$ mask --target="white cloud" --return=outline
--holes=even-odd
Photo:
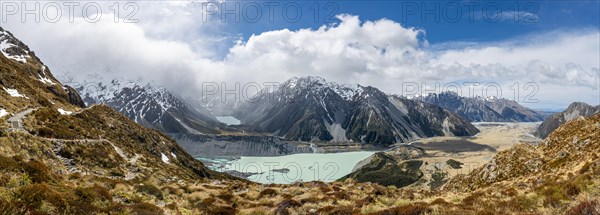
[[[157,5],[140,3],[139,23],[114,23],[110,14],[94,24],[82,22],[80,17],[75,23],[28,23],[10,22],[3,26],[23,40],[53,69],[52,73],[97,73],[104,75],[108,69],[110,74],[122,75],[129,78],[153,81],[183,93],[197,92],[204,81],[222,82],[281,82],[293,76],[318,75],[333,81],[371,85],[390,93],[400,93],[402,82],[457,82],[461,83],[469,81],[498,82],[505,90],[515,82],[535,82],[540,85],[539,97],[541,103],[563,106],[575,100],[598,104],[599,51],[600,47],[598,30],[583,30],[567,32],[551,32],[492,43],[461,42],[442,44],[430,47],[425,38],[424,30],[407,27],[391,20],[361,21],[358,16],[338,15],[339,23],[314,29],[304,29],[292,31],[286,29],[264,32],[235,44],[237,38],[220,33],[224,25],[217,21],[202,22],[200,8],[190,7],[189,3],[176,3],[164,2]],[[223,52],[225,59],[218,58]],[[578,96],[562,96],[572,94]]]
[[[412,28],[406,28],[395,22],[387,20],[361,22],[357,16],[339,15],[340,23],[334,26],[323,26],[316,30],[304,29],[296,31],[282,30],[267,32],[250,37],[247,42],[232,47],[225,61],[230,68],[230,73],[239,72],[239,68],[244,68],[246,78],[260,80],[261,76],[286,79],[292,76],[318,75],[333,79],[350,78],[345,81],[355,81],[356,77],[377,75],[382,76],[393,75],[406,66],[412,67],[413,61],[419,61],[425,53],[419,48],[423,42],[418,39],[422,31]]]
[[[456,64],[454,68],[448,69],[444,68],[438,71],[469,71],[465,73],[457,73],[474,80],[483,80],[487,78],[504,83],[518,82],[522,83],[535,82],[540,88],[536,96],[541,102],[537,104],[531,104],[531,106],[543,106],[547,104],[561,104],[558,106],[564,106],[573,101],[583,101],[593,104],[598,104],[600,100],[599,90],[600,74],[599,70],[600,44],[598,40],[600,33],[596,30],[582,30],[575,32],[552,32],[539,35],[532,35],[498,43],[473,45],[463,48],[458,48],[437,52],[431,62],[435,65],[447,65]]]
[[[122,17],[118,22],[114,22],[114,15],[110,9],[114,2],[103,2],[101,8],[104,13],[98,21],[94,23],[87,22],[81,15],[75,16],[73,22],[69,22],[67,14],[57,23],[40,22],[20,22],[20,19],[9,19],[3,27],[10,31],[30,46],[43,61],[47,64],[54,74],[60,77],[66,73],[70,76],[75,76],[75,80],[80,80],[90,74],[97,74],[108,79],[118,76],[134,80],[139,79],[156,82],[180,91],[195,85],[197,80],[206,80],[218,64],[213,62],[220,45],[212,42],[223,38],[219,35],[207,34],[212,30],[221,28],[223,24],[210,20],[206,23],[202,23],[201,13],[195,13],[199,8],[190,6],[190,2],[138,2],[139,11],[134,18],[140,21],[136,23],[124,23]]]
[[[546,103],[566,105],[575,100],[585,101],[594,104],[598,103],[599,62],[600,56],[599,32],[595,30],[584,30],[572,32],[550,32],[537,35],[530,35],[493,43],[473,43],[441,44],[452,48],[427,47],[427,41],[418,40],[424,31],[406,27],[389,20],[360,22],[357,16],[339,15],[340,23],[334,26],[324,26],[315,30],[305,29],[297,31],[280,30],[254,35],[246,42],[232,48],[227,58],[228,73],[238,75],[245,80],[260,80],[273,79],[280,81],[292,76],[319,75],[335,81],[373,85],[391,93],[400,93],[402,82],[426,83],[431,87],[438,81],[442,86],[446,83],[477,81],[483,85],[493,82],[501,86],[505,98],[514,93],[510,88],[518,81],[521,93],[530,93],[529,89],[522,89],[525,84],[532,82],[539,86],[539,90],[534,97],[541,103],[528,105],[542,107]],[[557,95],[576,94],[579,97]]]

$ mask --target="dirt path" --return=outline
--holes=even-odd
[[[18,113],[8,119],[11,129],[19,131],[25,131],[25,129],[23,127],[22,122],[23,118],[35,110],[37,110],[32,108],[31,108],[24,111]]]
[[[127,169],[125,179],[130,180],[138,176],[137,170],[133,167],[136,163],[142,156],[137,154],[134,154],[129,157],[123,151],[110,141],[106,139],[67,139],[49,138],[37,136],[30,133],[23,126],[23,119],[38,108],[31,108],[24,111],[18,113],[8,119],[10,126],[10,130],[24,132],[30,135],[52,142],[54,145],[53,151],[55,155],[62,164],[66,167],[67,173],[71,173],[78,172],[86,175],[91,174],[96,175],[96,174],[79,170],[74,160],[63,157],[59,153],[65,144],[86,144],[103,143],[110,144],[114,149],[119,156],[120,156],[130,164]],[[72,114],[77,114],[84,110],[79,111]]]

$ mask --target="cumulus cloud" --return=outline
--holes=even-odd
[[[337,25],[323,26],[315,30],[309,29],[302,29],[297,31],[281,30],[266,32],[259,35],[254,35],[245,42],[232,47],[225,60],[226,65],[233,67],[230,73],[239,72],[239,68],[244,68],[247,79],[254,79],[268,77],[274,77],[284,79],[292,76],[317,75],[338,80],[346,78],[348,82],[355,81],[363,76],[392,76],[404,69],[405,66],[413,67],[416,61],[421,61],[425,54],[420,48],[426,42],[418,38],[424,32],[417,29],[404,27],[393,21],[384,19],[376,21],[361,22],[357,16],[340,15],[336,17],[341,21]]]
[[[76,23],[31,23],[9,22],[2,26],[21,37],[60,77],[63,73],[80,74],[120,75],[128,78],[154,82],[184,94],[193,94],[199,92],[203,82],[260,82],[280,82],[294,76],[318,75],[330,80],[345,83],[375,86],[389,93],[402,93],[402,82],[434,83],[496,82],[506,91],[518,81],[521,85],[534,81],[539,87],[538,97],[541,103],[563,106],[575,100],[598,103],[600,33],[596,30],[583,30],[567,32],[549,32],[490,43],[460,42],[430,45],[426,40],[425,29],[416,29],[388,19],[365,21],[354,15],[337,15],[339,22],[314,29],[303,29],[292,31],[286,29],[269,31],[250,36],[247,40],[235,42],[239,38],[223,32],[224,25],[217,21],[202,22],[201,8],[191,6],[189,2],[163,2],[156,5],[140,5],[144,12],[139,15],[139,23],[115,23],[109,14],[94,24],[81,21],[82,17],[76,17]],[[575,94],[580,97],[562,95]]]

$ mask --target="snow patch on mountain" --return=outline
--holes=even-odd
[[[22,50],[28,55],[11,54],[8,50],[14,47],[18,47],[15,44],[11,43],[9,39],[13,38],[12,36],[8,34],[8,32],[0,30],[0,52],[6,57],[10,59],[12,59],[19,62],[25,63],[27,62],[27,58],[31,58],[28,54],[30,53],[26,50]]]
[[[15,89],[5,88],[3,87],[6,92],[12,97],[21,97],[29,99],[28,98],[28,97],[23,95],[18,92],[19,91]]]
[[[38,80],[43,83],[46,84],[51,85],[55,85],[55,84],[52,80],[48,78],[45,72],[46,70],[46,66],[42,65],[41,68],[40,73],[38,75]]]
[[[279,89],[285,89],[293,91],[291,92],[296,92],[296,90],[300,90],[309,89],[313,92],[321,92],[326,89],[330,89],[345,100],[350,101],[355,95],[363,93],[362,86],[358,85],[339,84],[334,82],[329,82],[322,78],[313,76],[309,76],[301,78],[294,77],[285,82],[281,85]]]
[[[169,164],[170,163],[170,159],[163,153],[161,153],[161,160],[165,163]]]
[[[38,80],[43,83],[45,84],[54,85],[55,83],[50,79],[46,77],[42,77],[41,75],[38,75],[39,79]]]
[[[9,112],[8,112],[4,109],[0,108],[0,118],[10,114]]]
[[[74,112],[70,111],[67,111],[61,108],[56,109],[58,110],[58,112],[62,115],[70,115]]]

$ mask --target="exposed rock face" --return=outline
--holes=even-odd
[[[241,105],[234,114],[244,124],[256,128],[256,131],[272,133],[288,140],[310,141],[353,142],[386,146],[394,143],[410,141],[416,138],[444,135],[473,135],[479,131],[467,121],[451,112],[435,106],[387,95],[375,88],[371,87],[341,85],[316,77],[303,77],[288,80],[272,92],[262,92],[249,101]]]
[[[87,82],[80,84],[74,87],[82,94],[84,101],[88,104],[105,104],[113,108],[141,125],[168,133],[214,134],[220,133],[219,126],[226,126],[221,123],[206,110],[201,107],[191,105],[163,88],[158,88],[150,85],[142,86],[136,83],[115,79],[107,83],[101,82]]]
[[[64,88],[67,92],[69,100],[70,103],[75,105],[79,107],[85,108],[86,106],[85,102],[83,100],[75,89],[70,86],[64,86]]]
[[[312,150],[309,144],[286,141],[278,137],[268,136],[239,136],[217,135],[204,135],[182,134],[176,134],[172,136],[177,139],[179,145],[195,157],[235,156],[278,156],[301,153],[313,153],[313,148]]]
[[[414,97],[413,99],[436,105],[456,113],[465,118],[473,122],[529,122],[542,121],[544,118],[543,114],[537,112],[531,109],[525,107],[519,104],[515,101],[502,98],[463,97],[454,92],[444,92],[437,94],[430,94],[423,96]]]
[[[562,112],[554,114],[547,118],[538,128],[534,133],[535,136],[542,138],[546,138],[550,133],[563,124],[572,120],[579,118],[580,116],[584,117],[588,117],[595,114],[600,113],[600,106],[592,106],[585,103],[579,102],[575,102],[570,104],[568,108]]]

